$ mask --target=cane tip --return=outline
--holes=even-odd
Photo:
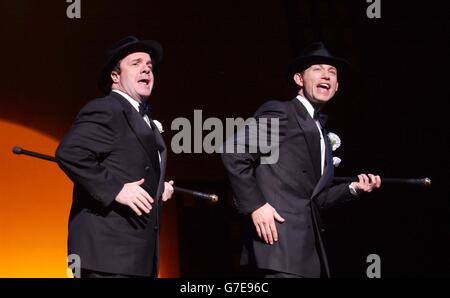
[[[212,194],[208,196],[210,197],[212,202],[214,203],[218,202],[218,198],[219,199],[217,195],[216,194]]]
[[[18,146],[14,146],[12,149],[12,152],[15,154],[21,154],[22,152],[22,148]]]
[[[431,179],[427,178],[422,179],[424,180],[424,185],[426,186],[430,186],[431,184]]]

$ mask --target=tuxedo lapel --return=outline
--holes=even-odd
[[[313,192],[312,197],[316,196],[326,185],[330,183],[334,175],[334,167],[332,157],[332,150],[330,142],[324,129],[322,129],[323,134],[325,143],[325,165],[324,172],[322,176],[316,186]]]
[[[306,109],[300,102],[296,97],[295,99],[290,102],[294,105],[295,114],[297,121],[304,133],[308,149],[313,165],[314,172],[316,181],[318,181],[321,175],[321,171],[320,140],[320,135],[317,126],[315,122],[309,115]]]
[[[158,155],[156,138],[153,129],[150,128],[142,117],[131,105],[127,100],[120,95],[116,93],[112,92],[111,94],[121,105],[123,107],[124,113],[132,130],[148,155],[156,174],[160,176],[160,168]]]
[[[165,169],[166,167],[167,152],[165,144],[161,134],[151,118],[150,122],[155,135],[156,143],[161,158],[160,167],[161,170],[160,175],[156,198],[160,198],[164,190]]]

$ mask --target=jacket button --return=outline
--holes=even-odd
[[[321,231],[322,233],[326,232],[326,229],[322,228]]]
[[[154,226],[154,230],[157,231],[158,231],[159,227],[158,229],[158,226]]]
[[[145,168],[145,172],[146,170],[147,172],[150,170],[150,166],[146,166]]]

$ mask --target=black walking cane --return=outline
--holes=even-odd
[[[427,178],[423,178],[419,179],[415,178],[381,178],[381,182],[384,184],[403,184],[416,185],[423,186],[427,187],[431,185],[431,179]],[[335,177],[333,181],[337,183],[350,182],[356,182],[357,180],[353,177]]]
[[[180,193],[191,195],[197,198],[209,200],[212,202],[216,203],[218,200],[218,196],[215,194],[209,194],[184,188],[176,186],[174,186],[174,191]],[[12,152],[15,154],[21,154],[26,155],[45,160],[53,162],[56,162],[56,159],[52,156],[39,153],[23,149],[23,148],[16,146],[12,147]]]

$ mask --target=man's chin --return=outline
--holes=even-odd
[[[318,98],[314,98],[313,102],[319,105],[321,105],[325,104],[329,101],[330,101],[332,97],[320,97]]]
[[[144,90],[146,91],[142,91],[138,93],[141,98],[143,99],[147,99],[151,94],[151,90]]]

